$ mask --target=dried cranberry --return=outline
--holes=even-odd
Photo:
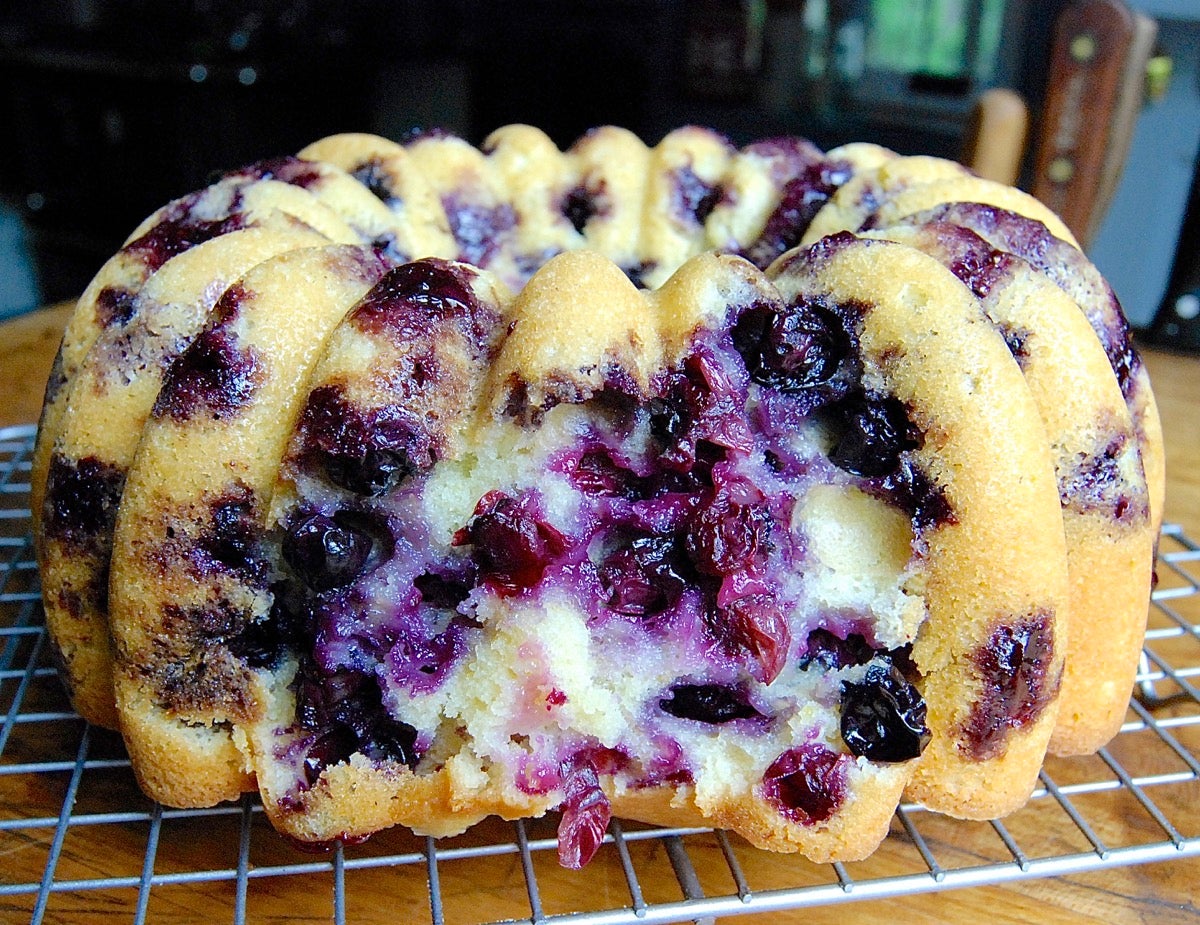
[[[755,593],[736,599],[722,609],[721,614],[734,639],[754,656],[759,671],[751,671],[760,682],[771,684],[785,667],[792,635],[787,620],[774,596],[767,593]]]
[[[748,486],[723,486],[714,492],[708,503],[701,505],[690,519],[686,540],[687,551],[697,570],[707,575],[722,576],[761,565],[769,551],[772,520],[762,495],[755,487]]]
[[[560,809],[562,814],[558,830],[558,855],[560,864],[565,868],[578,870],[589,862],[601,845],[612,814],[609,800],[600,786],[597,768],[590,759],[578,757],[562,768],[563,785],[565,793]]]
[[[810,743],[785,751],[768,768],[764,775],[762,786],[763,795],[786,817],[801,824],[814,824],[830,818],[838,809],[846,797],[846,773],[853,760],[849,755],[836,753],[817,743]]]

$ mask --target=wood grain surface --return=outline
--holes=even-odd
[[[843,893],[838,904],[738,917],[732,921],[790,923],[1068,923],[1181,925],[1200,922],[1200,859],[1189,858],[1037,880],[873,899]],[[37,721],[13,723],[0,745],[0,853],[0,922],[28,922],[38,905],[36,891],[6,892],[5,885],[41,882],[55,836],[55,818],[68,790],[83,727],[78,720],[52,718],[68,707],[51,671],[32,676],[19,704],[20,713]],[[64,831],[55,882],[126,878],[120,882],[47,893],[43,921],[60,923],[135,922],[150,830],[144,815],[153,810],[132,781],[118,736],[93,731],[88,748],[89,768],[78,781],[73,814],[94,824],[74,824]],[[235,877],[241,813],[225,810],[207,817],[164,818],[153,862],[153,874],[167,880],[144,896],[146,922],[231,922],[240,901]],[[349,922],[425,923],[431,921],[423,840],[397,829],[346,851],[344,919]],[[247,922],[327,922],[333,920],[333,872],[326,857],[302,854],[275,834],[257,812],[250,820],[249,879],[243,902]],[[1164,418],[1168,466],[1167,518],[1200,539],[1200,359],[1146,350],[1146,358]],[[0,324],[0,425],[33,422],[69,306],[58,306]],[[530,905],[518,853],[498,850],[488,857],[457,860],[449,853],[438,865],[445,922],[475,922],[512,916],[529,921]],[[560,870],[550,849],[533,853],[544,913],[623,908],[631,900],[616,850],[608,845],[582,874]],[[1013,860],[996,829],[987,824],[957,822],[918,811],[911,814],[938,863],[948,868]],[[1125,788],[1076,796],[1072,802],[1105,845],[1161,843],[1163,831]],[[1046,797],[1005,820],[1004,827],[1031,859],[1090,851],[1089,842],[1053,801]],[[729,843],[756,897],[807,884],[838,882],[833,868],[755,850],[734,838]],[[882,849],[867,861],[845,867],[864,897],[877,878],[928,871],[899,821]],[[678,903],[684,898],[660,838],[630,841],[630,853],[646,903]],[[1151,731],[1123,733],[1111,748],[1112,761],[1136,775],[1184,766]],[[737,893],[721,845],[712,833],[685,836],[699,889],[708,897]],[[1200,838],[1200,785],[1194,775],[1182,784],[1145,788],[1184,838]],[[1110,766],[1098,758],[1051,760],[1046,769],[1056,784],[1115,779]],[[489,820],[464,836],[439,843],[439,850],[515,840],[512,826]],[[1162,650],[1190,665],[1200,664],[1200,640],[1185,635]],[[1200,756],[1200,723],[1173,729],[1184,749]],[[253,872],[274,865],[317,865],[289,875],[254,878]],[[62,761],[62,772],[21,773],[21,762]],[[553,839],[553,821],[539,820],[528,826],[531,839]],[[1157,719],[1196,714],[1195,702],[1154,712]],[[13,708],[15,680],[3,680],[0,714]],[[220,878],[194,882],[187,871],[225,871]],[[1200,624],[1198,600],[1187,616]],[[44,822],[21,827],[29,817]]]

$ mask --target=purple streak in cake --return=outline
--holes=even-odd
[[[234,416],[250,403],[267,374],[254,347],[239,345],[238,337],[233,328],[240,302],[249,295],[239,285],[227,289],[215,308],[208,326],[180,356],[167,373],[163,386],[153,408],[153,417],[170,417],[181,423],[203,413],[220,420]]]
[[[472,202],[458,194],[450,194],[443,197],[442,202],[452,233],[459,248],[459,259],[474,266],[487,267],[503,249],[504,243],[517,224],[517,216],[511,205],[504,203],[489,205]]]
[[[703,226],[713,209],[721,199],[722,191],[720,186],[706,182],[690,166],[686,165],[673,170],[670,177],[670,212],[679,221],[689,225]]]
[[[1055,697],[1062,678],[1049,675],[1054,656],[1055,646],[1052,615],[1042,612],[1037,612],[996,627],[986,643],[969,654],[981,688],[962,727],[962,747],[974,760],[986,760],[1004,753],[1009,731],[1035,722]]]
[[[93,455],[73,460],[56,452],[51,456],[46,483],[43,512],[43,531],[45,536],[82,552],[103,553],[110,548],[113,528],[125,481],[125,472]]]

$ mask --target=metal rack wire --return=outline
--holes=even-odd
[[[892,835],[871,859],[855,865],[819,865],[754,850],[727,833],[705,829],[663,829],[613,821],[603,849],[583,875],[562,870],[556,864],[553,820],[484,823],[460,838],[438,841],[398,831],[382,833],[367,843],[306,857],[272,832],[255,798],[206,810],[172,810],[151,803],[138,791],[119,737],[89,727],[70,709],[49,659],[29,527],[28,476],[33,427],[0,429],[0,828],[0,918],[11,912],[32,921],[87,919],[82,910],[100,907],[133,923],[154,920],[179,896],[201,896],[212,920],[240,922],[252,920],[257,896],[265,889],[296,916],[345,922],[363,918],[362,910],[382,901],[400,921],[512,921],[602,924],[694,921],[932,892],[1200,856],[1200,834],[1181,812],[1200,796],[1200,546],[1175,526],[1163,531],[1152,614],[1137,689],[1121,734],[1094,758],[1048,761],[1029,807],[1001,822],[966,824],[905,804],[896,812]]]

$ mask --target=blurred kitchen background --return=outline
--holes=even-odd
[[[0,6],[0,113],[7,140],[0,144],[0,317],[75,295],[141,218],[165,201],[208,182],[214,171],[297,148],[335,131],[371,131],[400,140],[417,128],[443,127],[478,143],[495,126],[518,120],[540,126],[563,147],[596,123],[624,124],[652,143],[677,124],[700,123],[719,128],[738,144],[782,132],[806,135],[825,148],[853,139],[879,142],[902,152],[958,157],[968,138],[974,105],[988,88],[1012,87],[1029,103],[1034,138],[1045,93],[1053,25],[1066,0],[389,0],[175,0],[5,0]],[[1119,292],[1135,325],[1147,327],[1163,305],[1200,315],[1200,210],[1194,185],[1200,136],[1200,0],[1139,0],[1129,3],[1159,20],[1155,54],[1167,67],[1141,108],[1124,177],[1089,251]]]

